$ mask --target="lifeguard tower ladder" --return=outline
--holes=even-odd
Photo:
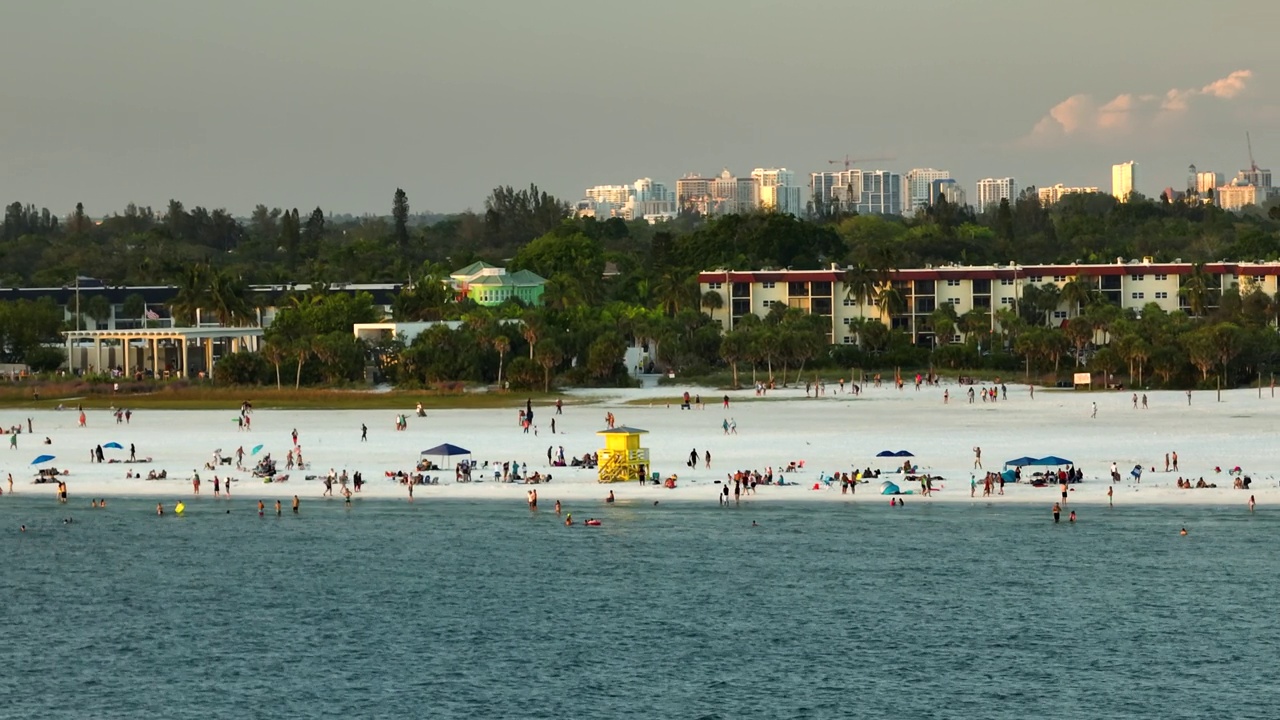
[[[598,464],[599,482],[604,483],[636,481],[642,478],[650,466],[649,450],[640,446],[640,436],[649,431],[624,426],[596,432],[605,438],[605,447],[598,452]]]

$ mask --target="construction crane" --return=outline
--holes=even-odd
[[[828,160],[828,164],[842,164],[847,172],[854,165],[866,162],[889,161],[897,159],[892,156],[883,157],[861,158],[854,158],[847,154],[843,160]]]

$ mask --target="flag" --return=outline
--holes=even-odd
[[[159,314],[154,311],[150,309],[145,309],[145,318],[148,320],[159,320],[160,318]]]

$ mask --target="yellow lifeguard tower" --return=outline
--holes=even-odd
[[[643,478],[650,465],[648,449],[640,447],[640,436],[649,431],[624,426],[596,432],[604,437],[606,447],[598,452],[598,464],[599,482],[604,483],[634,481]]]

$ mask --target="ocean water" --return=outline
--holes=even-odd
[[[154,503],[121,499],[93,511],[81,499],[60,508],[46,497],[6,496],[0,500],[0,618],[0,718],[373,717],[476,718],[1059,718],[1274,717],[1280,696],[1273,678],[1280,638],[1272,607],[1280,590],[1280,561],[1273,547],[1280,513],[1204,507],[1082,508],[1080,523],[1054,525],[1044,507],[1019,507],[746,503],[731,509],[691,504],[592,504],[571,508],[577,521],[599,516],[604,526],[563,528],[548,505],[531,514],[522,503],[472,502],[303,502],[301,515],[258,518],[254,499],[191,502],[185,517],[154,517]]]

